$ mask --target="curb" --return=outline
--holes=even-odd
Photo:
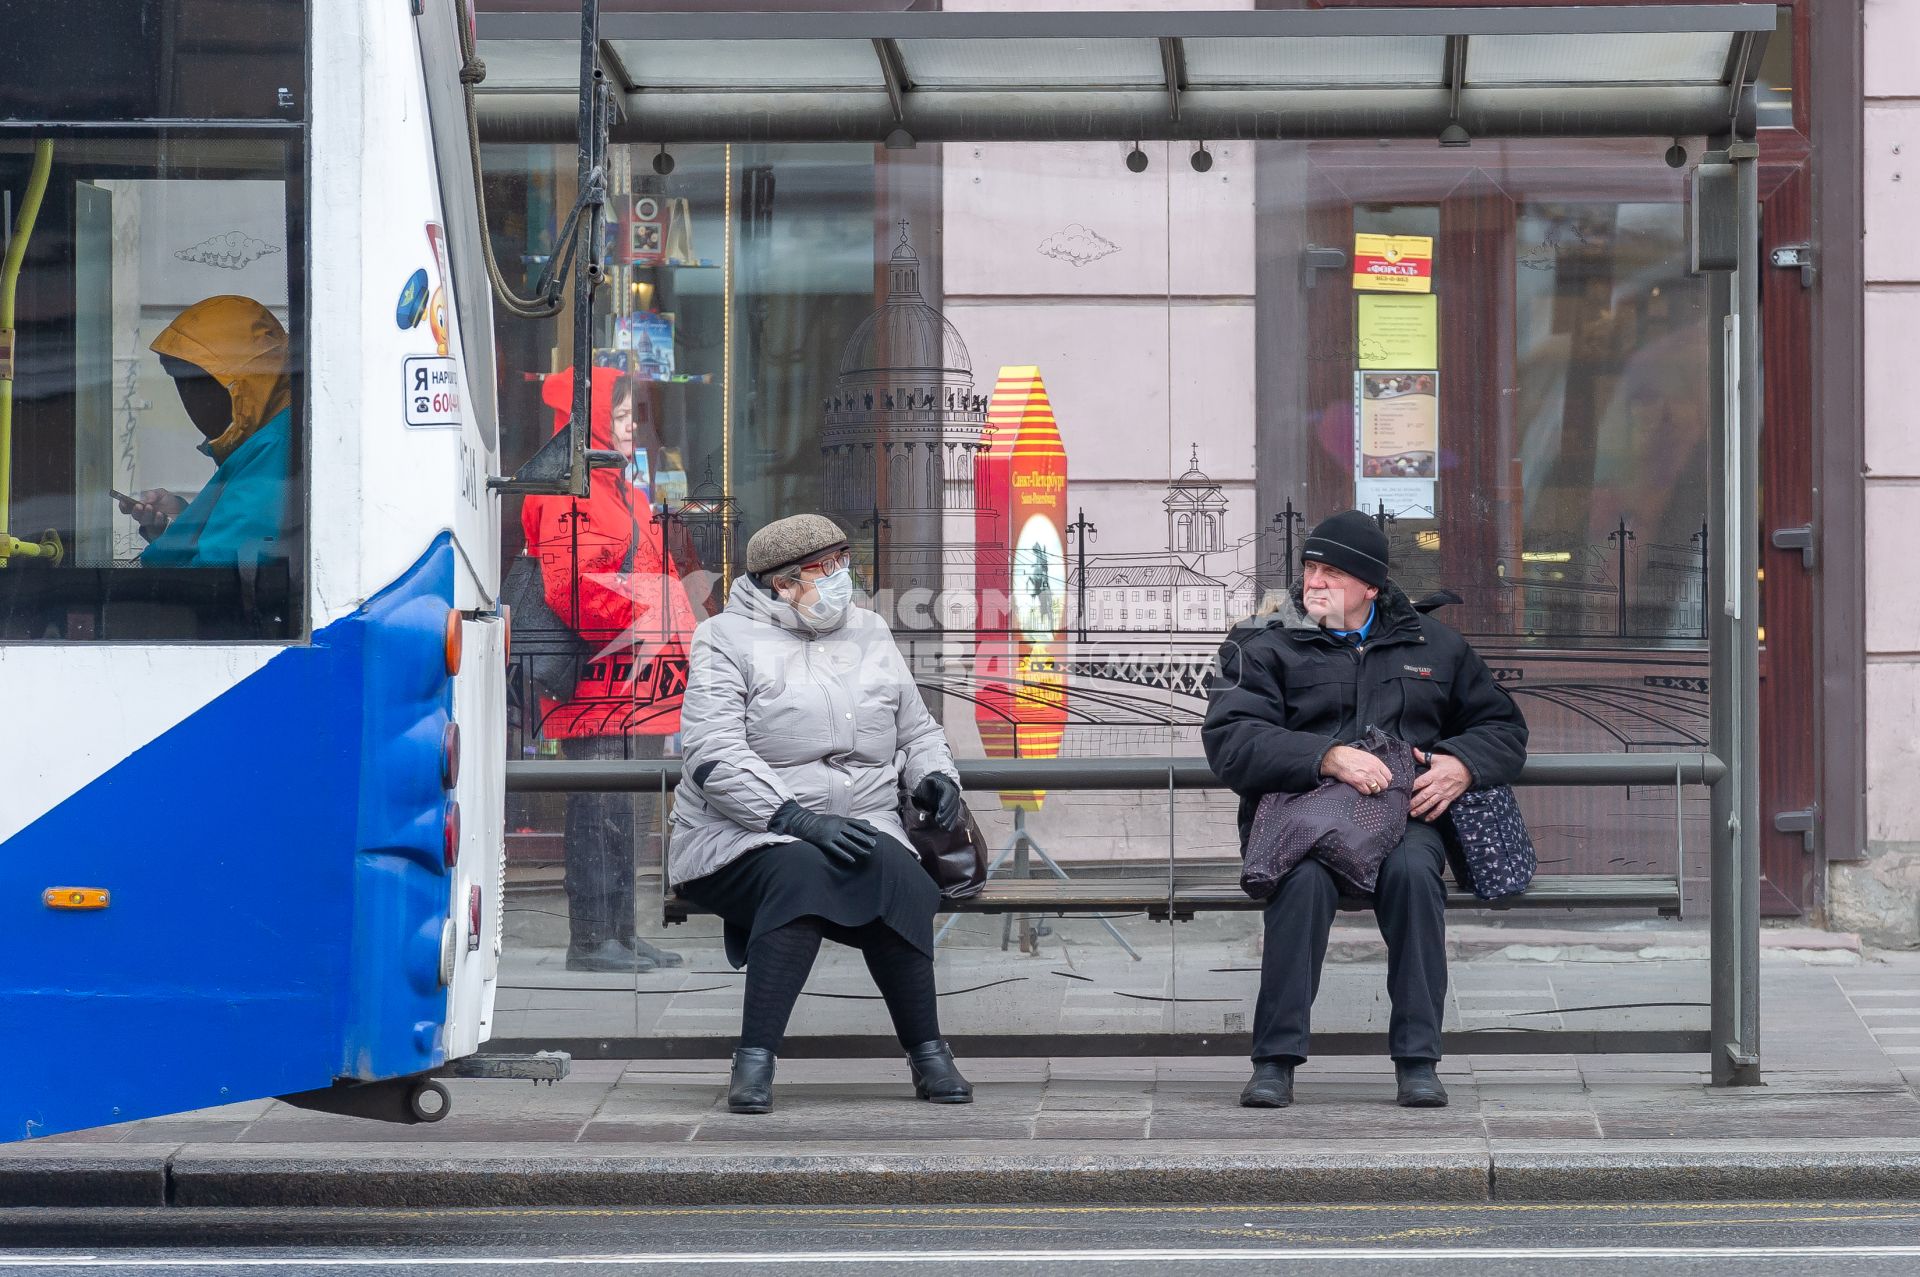
[[[1495,1153],[1492,1167],[1495,1200],[1519,1202],[1615,1202],[1665,1200],[1710,1201],[1748,1200],[1873,1199],[1920,1200],[1920,1148],[1904,1150],[1826,1152],[1815,1150],[1731,1150],[1700,1154],[1660,1150],[1544,1151],[1509,1150]]]
[[[1109,1204],[1196,1202],[1484,1201],[1488,1188],[1487,1162],[1484,1153],[1358,1153],[1143,1155],[1136,1153],[918,1155],[910,1154],[586,1154],[446,1156],[348,1156],[318,1164],[311,1158],[195,1150],[172,1163],[172,1203],[181,1206],[693,1206],[783,1204],[825,1206],[988,1203]]]
[[[1920,1149],[1583,1150],[1569,1147],[1427,1149],[1277,1148],[1255,1152],[983,1152],[962,1154],[597,1152],[565,1144],[532,1151],[495,1144],[414,1148],[190,1145],[109,1150],[71,1148],[0,1155],[0,1207],[551,1207],[791,1205],[1135,1204],[1533,1202],[1665,1200],[1920,1199]]]

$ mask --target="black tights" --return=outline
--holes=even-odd
[[[870,973],[885,1002],[901,1045],[907,1049],[940,1038],[932,961],[879,920],[857,927],[845,927],[814,916],[804,916],[754,938],[748,945],[741,1046],[778,1052],[792,1011],[811,970],[824,937],[861,950]]]

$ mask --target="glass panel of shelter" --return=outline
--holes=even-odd
[[[1274,603],[1298,581],[1300,543],[1315,521],[1358,505],[1386,528],[1395,584],[1416,601],[1450,591],[1436,617],[1464,632],[1529,718],[1533,753],[1703,750],[1707,731],[1703,526],[1707,499],[1707,282],[1687,273],[1684,176],[1661,141],[1508,143],[1453,153],[1422,142],[1262,143],[1253,175],[1251,359],[1231,370],[1255,399],[1246,425],[1222,409],[1197,416],[1197,449],[1226,503],[1229,553],[1188,561],[1233,600],[1233,616]],[[1543,874],[1683,874],[1689,889],[1706,874],[1705,793],[1682,800],[1687,864],[1678,866],[1672,789],[1521,789]],[[1262,947],[1260,913],[1247,910],[1176,928],[1178,1027],[1196,1036],[1249,1029]],[[1461,970],[1449,1027],[1582,1027],[1585,1021],[1508,1015],[1577,1003],[1578,970],[1550,981]],[[1229,884],[1236,874],[1232,806],[1192,793],[1176,803],[1177,880]],[[1316,1030],[1383,1032],[1387,1006],[1376,978],[1333,963],[1324,978]],[[1174,366],[1170,395],[1176,402],[1219,396],[1207,368]],[[1370,948],[1376,933],[1367,915],[1342,915],[1352,937]],[[1234,238],[1220,226],[1197,235],[1224,257]],[[1504,978],[1513,1005],[1468,996]],[[1455,922],[1528,921],[1526,913],[1456,915]]]
[[[636,519],[662,538],[701,614],[723,605],[752,530],[788,512],[821,509],[847,527],[858,567],[960,757],[1198,758],[1204,671],[1227,628],[1291,586],[1305,529],[1330,511],[1359,502],[1387,524],[1398,581],[1415,597],[1445,588],[1462,597],[1439,615],[1467,633],[1529,715],[1535,752],[1701,748],[1706,731],[1700,520],[1706,499],[1705,285],[1685,273],[1684,180],[1659,142],[1507,144],[1456,154],[1415,143],[1214,144],[1202,173],[1186,145],[1147,144],[1145,172],[1128,168],[1129,145],[949,145],[902,153],[833,146],[672,147],[672,172],[657,174],[654,151],[622,148],[616,162],[616,273],[595,345],[634,384]],[[1259,952],[1257,911],[1168,928],[1144,917],[956,917],[938,945],[949,1032],[1243,1031]],[[644,798],[628,818],[642,936],[685,953],[686,966],[619,979],[564,972],[568,801],[515,797],[504,1034],[731,1035],[739,990],[710,918],[662,931],[657,920],[665,806]],[[992,853],[1092,882],[1236,873],[1235,802],[1224,792],[969,794]],[[1674,872],[1671,790],[1525,790],[1543,873]],[[568,155],[489,147],[497,249],[533,268],[571,198]],[[503,429],[510,464],[553,427],[536,378],[565,364],[565,322],[501,324]],[[825,964],[793,1032],[886,1036],[857,959],[847,952]],[[1355,289],[1356,235],[1431,239],[1427,294]],[[522,686],[519,756],[674,756],[673,734],[588,746],[554,740]],[[1374,1028],[1371,997],[1331,1000],[1329,1029]],[[1704,801],[1687,800],[1687,847],[1705,853]],[[1026,437],[1017,505],[1003,449]],[[1428,429],[1428,446],[1373,447],[1398,431]],[[509,511],[506,552],[522,548]]]
[[[1085,699],[1062,694],[1086,652],[1137,652],[1160,662],[1173,605],[1167,584],[1132,577],[1136,557],[1166,558],[1160,529],[1172,526],[1168,375],[1169,148],[1155,145],[1146,175],[1125,167],[1127,147],[947,146],[893,154],[867,146],[671,147],[671,166],[646,149],[617,148],[609,239],[616,268],[595,335],[596,361],[621,377],[615,405],[633,405],[635,454],[628,474],[641,533],[663,539],[699,616],[726,606],[751,532],[784,514],[819,510],[845,527],[870,604],[886,616],[958,758],[1166,757],[1170,743],[1168,701],[1150,674],[1093,682]],[[731,1036],[737,1029],[740,976],[725,962],[715,919],[659,928],[665,807],[652,797],[515,795],[509,822],[509,927],[501,1000],[503,1035]],[[958,915],[937,943],[946,1027],[954,1033],[1156,1030],[1168,1027],[1165,928],[1144,918]],[[1165,877],[1171,813],[1159,786],[1144,794],[990,791],[968,796],[1000,874]],[[685,955],[685,966],[624,976],[567,970],[570,900],[624,853],[635,869],[639,934]],[[555,148],[488,147],[496,252],[533,275],[572,196],[568,155]],[[573,737],[529,673],[540,642],[517,632],[515,757],[676,757],[678,735],[646,732],[648,688],[629,688],[625,730]],[[566,364],[565,317],[553,322],[501,321],[503,434],[509,466],[558,424],[542,397],[546,377]],[[887,1037],[887,1021],[857,956],[829,948],[791,1032]],[[506,512],[506,561],[523,550],[522,521]],[[1101,541],[1100,494],[1119,500]],[[1070,977],[1035,977],[1036,960]]]

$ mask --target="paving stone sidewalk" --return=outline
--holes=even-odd
[[[792,1060],[781,1063],[774,1114],[745,1118],[724,1110],[724,1061],[578,1061],[564,1083],[451,1082],[455,1111],[440,1123],[406,1127],[303,1112],[267,1099],[0,1148],[0,1206],[136,1200],[153,1204],[393,1204],[824,1200],[1241,1200],[1360,1196],[1376,1198],[1519,1196],[1600,1198],[1669,1190],[1706,1195],[1920,1195],[1920,954],[1871,954],[1860,965],[1834,968],[1778,957],[1763,964],[1765,1087],[1712,1090],[1704,1056],[1501,1056],[1472,1054],[1472,1032],[1454,1032],[1442,1073],[1454,1103],[1439,1112],[1396,1109],[1390,1063],[1374,1058],[1320,1058],[1301,1068],[1296,1107],[1281,1111],[1242,1111],[1235,1102],[1247,1064],[1225,1058],[975,1059],[964,1062],[979,1091],[970,1108],[917,1103],[900,1060]],[[1614,964],[1610,979],[1621,1003],[1646,999],[1649,987],[1705,981],[1699,962]],[[1464,1002],[1539,978],[1539,964],[1473,961],[1455,968]],[[1377,984],[1381,970],[1353,963],[1342,980]]]

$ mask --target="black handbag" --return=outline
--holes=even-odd
[[[523,552],[515,557],[501,583],[501,598],[512,611],[512,642],[517,657],[534,683],[549,699],[563,703],[571,701],[576,691],[582,669],[591,653],[589,644],[550,607],[545,592],[541,559],[532,553]],[[637,519],[629,509],[632,535],[619,570],[623,577],[632,570],[640,534]],[[572,561],[578,562],[577,542]]]
[[[964,811],[962,823],[953,830],[942,830],[932,823],[929,815],[903,795],[897,814],[922,867],[937,884],[944,900],[964,900],[979,894],[987,881],[988,859],[985,840],[970,811]]]
[[[575,692],[581,668],[589,650],[585,641],[555,613],[546,600],[539,558],[523,552],[514,559],[502,582],[501,596],[512,610],[512,640],[516,660],[550,700],[568,702]]]

